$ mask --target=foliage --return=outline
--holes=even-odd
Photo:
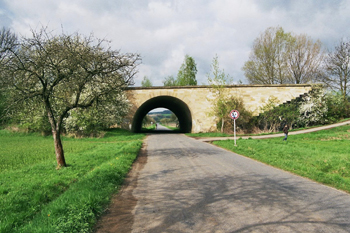
[[[6,65],[8,61],[8,57],[10,56],[11,52],[11,51],[16,50],[17,45],[18,41],[17,36],[8,29],[4,27],[3,27],[0,32],[0,70],[2,71],[3,67],[1,67]],[[1,81],[0,83],[1,85]]]
[[[279,107],[277,107],[278,100],[275,96],[270,96],[266,104],[260,107],[260,112],[259,116],[256,120],[256,124],[259,128],[263,128],[266,131],[271,132],[275,131],[278,124],[280,123],[281,119],[279,113],[280,112],[275,110]]]
[[[289,33],[285,33],[281,26],[276,28],[270,27],[263,32],[254,42],[253,49],[249,58],[249,61],[246,62],[243,68],[245,75],[250,83],[255,84],[279,84],[288,83],[287,76],[287,65],[286,61],[287,49],[287,42],[292,35]]]
[[[303,97],[303,100],[299,108],[300,115],[299,120],[300,124],[304,126],[307,126],[317,124],[323,124],[326,122],[326,118],[328,110],[327,102],[326,101],[325,97],[326,97],[323,89],[318,89],[320,90],[316,90]]]
[[[4,81],[6,78],[6,73],[4,72],[4,68],[8,63],[8,59],[11,53],[11,50],[16,50],[17,44],[18,43],[17,36],[8,29],[7,29],[3,27],[0,32],[0,127],[7,123],[10,118],[6,114],[6,109],[8,105],[8,94],[6,89],[7,85]]]
[[[8,122],[12,125],[14,125],[20,129],[20,131],[29,132],[40,132],[44,135],[49,135],[51,132],[51,126],[48,119],[47,113],[44,106],[35,106],[35,100],[29,99],[25,102],[19,102],[17,106],[21,111],[16,111],[7,113],[7,118],[8,116],[11,120]]]
[[[141,83],[142,88],[143,87],[152,87],[153,85],[150,79],[146,76],[145,75]]]
[[[166,118],[170,121],[174,121],[173,122],[177,121],[177,118],[173,112],[169,110],[165,110],[161,112],[149,112],[147,115],[151,117],[154,121],[155,122],[161,122],[162,119]]]
[[[196,75],[197,73],[197,69],[196,64],[193,58],[188,55],[186,55],[184,61],[181,66],[175,79],[174,76],[167,76],[163,82],[164,86],[190,86],[197,85]]]
[[[315,43],[311,38],[304,34],[299,35],[292,35],[287,42],[287,54],[288,78],[291,83],[299,84],[306,83],[315,82],[322,73],[322,63],[324,55],[323,56],[322,45],[318,39]]]
[[[326,104],[328,108],[327,116],[327,120],[329,123],[333,123],[341,119],[345,118],[350,117],[350,103],[349,99],[344,99],[343,95],[339,92],[327,92],[325,98],[326,96]]]
[[[232,97],[230,97],[224,105],[226,105],[227,113],[228,114],[224,115],[223,119],[226,123],[223,132],[232,133],[234,130],[234,121],[230,118],[229,114],[231,110],[238,110],[240,114],[239,118],[237,119],[236,120],[236,130],[238,131],[245,132],[249,132],[252,126],[251,124],[252,112],[246,109],[242,98]],[[222,110],[226,107],[222,106]]]
[[[349,93],[350,79],[350,39],[347,40],[341,40],[334,50],[329,52],[325,62],[325,67],[328,75],[321,76],[321,80],[329,87],[334,90],[340,91],[342,96],[345,101]]]
[[[53,156],[52,137],[43,137],[35,134],[12,133],[5,130],[0,130],[0,142],[1,146],[0,158],[1,162],[0,167],[0,203],[1,207],[0,216],[0,232],[90,232],[93,225],[108,203],[111,197],[120,187],[122,182],[138,152],[142,144],[143,134],[133,134],[129,132],[117,129],[108,131],[104,138],[86,138],[82,139],[62,138],[66,149],[66,155],[70,162],[68,167],[55,171],[55,162]],[[33,148],[28,152],[28,147]]]
[[[157,124],[156,123],[155,119],[149,115],[147,115],[143,118],[142,123],[143,127],[149,127],[150,124],[153,129],[153,125]]]
[[[290,101],[290,102],[279,105],[277,105],[277,99],[270,97],[264,106],[260,107],[261,113],[256,117],[252,118],[252,124],[262,130],[270,132],[281,131],[284,125],[287,124],[291,130],[293,128],[307,127],[317,125],[321,125],[336,122],[344,118],[350,117],[350,104],[348,100],[344,101],[343,97],[340,93],[328,92],[320,86],[314,86],[312,91],[308,94]]]
[[[171,113],[170,120],[170,122],[173,122],[177,125],[179,125],[179,122],[177,116],[173,113]]]
[[[68,116],[71,110],[79,108],[84,109],[94,105],[104,104],[105,100],[118,98],[124,87],[132,83],[140,57],[136,54],[124,54],[110,48],[107,41],[96,39],[91,35],[87,37],[77,34],[68,35],[63,33],[57,36],[47,32],[46,28],[33,32],[31,38],[22,38],[18,50],[11,50],[12,54],[8,59],[8,63],[5,67],[7,77],[13,77],[9,79],[2,79],[11,92],[9,97],[13,111],[21,112],[20,103],[31,101],[33,109],[45,108],[54,138],[57,162],[58,166],[65,166],[65,160],[60,136],[63,126],[64,119]]]
[[[179,70],[177,77],[177,84],[180,86],[190,86],[197,85],[197,82],[196,77],[197,71],[196,64],[193,58],[186,54],[185,59]]]
[[[283,142],[282,138],[275,138],[258,140],[258,139],[251,140],[241,139],[237,141],[237,147],[231,140],[212,142],[217,145],[233,151],[237,153],[294,173],[334,187],[350,192],[350,157],[349,153],[350,139],[349,135],[350,125],[312,133],[289,136],[287,142]]]
[[[251,123],[260,129],[264,131],[272,132],[279,131],[287,124],[291,130],[295,125],[297,121],[300,115],[299,112],[299,100],[297,99],[290,101],[291,102],[280,105],[277,104],[278,102],[277,98],[271,95],[266,104],[259,108],[261,112],[257,117],[252,118],[252,122]]]
[[[229,75],[224,72],[226,71],[220,69],[219,58],[217,54],[213,59],[212,61],[211,68],[210,72],[207,75],[208,84],[214,89],[215,89],[215,92],[221,91],[225,89],[221,89],[226,85],[228,85],[232,83],[232,79]]]
[[[126,97],[122,94],[118,96],[113,97],[115,99],[109,98],[100,99],[100,104],[93,104],[90,108],[86,109],[75,109],[69,112],[69,116],[65,119],[64,123],[64,127],[67,133],[77,136],[98,136],[100,132],[109,128],[114,125],[121,124],[124,116],[128,113],[129,107],[129,103]],[[103,104],[101,103],[103,100]]]
[[[245,125],[249,120],[252,115],[249,111],[245,109],[244,104],[242,99],[233,96],[226,90],[225,86],[230,83],[232,79],[222,70],[221,70],[219,65],[218,56],[214,56],[211,67],[211,72],[207,74],[208,82],[211,86],[211,93],[212,95],[210,99],[208,99],[212,104],[212,109],[208,116],[213,116],[217,118],[218,127],[222,134],[225,130],[227,131],[231,131],[233,127],[230,116],[229,115],[230,111],[234,109],[239,110],[241,116],[239,122],[239,127],[245,128],[244,124]],[[231,122],[231,123],[225,124],[226,122]]]
[[[254,42],[252,51],[248,61],[244,64],[243,69],[249,82],[253,84],[270,84],[305,83],[314,81],[322,72],[321,65],[323,54],[320,41],[313,42],[313,40],[306,35],[292,35],[294,34],[284,32],[283,27],[270,27],[265,30]]]
[[[166,126],[170,124],[175,124],[177,128],[179,124],[179,123],[178,119],[175,114],[171,112],[171,114],[169,115],[163,115],[163,117],[159,120],[161,124]]]
[[[177,80],[173,77],[175,76],[168,76],[168,78],[167,76],[163,82],[163,85],[166,86],[178,86]]]

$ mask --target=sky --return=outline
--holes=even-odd
[[[210,72],[213,57],[218,56],[220,67],[227,74],[232,77],[234,83],[248,83],[241,68],[249,58],[254,40],[269,27],[282,27],[285,31],[295,34],[306,34],[314,40],[319,40],[323,43],[325,50],[331,50],[343,37],[350,37],[350,0],[126,0],[0,0],[0,26],[9,28],[16,33],[23,36],[30,36],[30,30],[37,30],[44,26],[54,32],[61,33],[63,29],[67,33],[73,33],[78,32],[86,36],[92,33],[98,38],[104,38],[111,41],[112,48],[124,53],[137,53],[141,55],[142,61],[138,68],[138,73],[135,77],[135,86],[140,86],[143,78],[147,76],[154,86],[163,86],[163,80],[170,75],[176,76],[181,65],[184,61],[185,55],[191,56],[196,61],[198,73],[196,77],[199,85],[207,84],[207,77]]]

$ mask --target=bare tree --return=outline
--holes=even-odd
[[[323,58],[322,45],[320,41],[313,42],[311,38],[304,34],[291,37],[288,42],[287,57],[287,61],[289,73],[289,78],[291,83],[299,84],[304,83],[315,81],[321,71],[321,67]]]
[[[105,98],[114,98],[123,91],[123,88],[133,83],[133,78],[136,73],[136,69],[140,59],[139,55],[135,54],[123,54],[116,50],[112,50],[107,41],[96,39],[91,35],[87,37],[81,35],[77,33],[69,35],[63,33],[57,36],[53,35],[44,28],[38,31],[32,31],[32,37],[22,39],[18,50],[12,52],[6,67],[8,75],[5,81],[10,88],[14,108],[23,102],[30,100],[38,106],[43,106],[50,122],[54,143],[57,163],[58,167],[66,166],[63,149],[61,141],[61,133],[63,120],[67,117],[70,111],[77,108],[87,109],[94,104],[99,104],[99,100]]]
[[[350,41],[348,38],[347,40],[343,39],[336,45],[334,50],[329,52],[325,60],[326,69],[328,76],[323,76],[322,81],[332,89],[340,91],[342,95],[344,100],[346,100],[346,96],[349,92],[350,74]]]

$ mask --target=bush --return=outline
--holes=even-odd
[[[316,88],[318,89],[315,89],[307,95],[303,97],[299,110],[300,116],[298,121],[300,125],[304,126],[308,126],[320,124],[324,124],[328,121],[327,118],[328,108],[326,98],[326,94],[324,90],[320,88]]]
[[[229,133],[235,132],[234,131],[234,121],[230,118],[229,113],[230,111],[234,109],[239,111],[240,115],[238,119],[236,119],[236,129],[237,131],[246,132],[250,132],[250,131],[252,127],[251,120],[252,116],[252,112],[246,109],[242,98],[231,97],[226,100],[224,104],[227,106],[231,106],[230,107],[225,109],[229,109],[227,113],[224,118],[223,118],[226,123],[224,126],[224,132]],[[217,128],[220,129],[221,125],[221,119],[217,124]]]
[[[277,105],[278,100],[274,97],[270,97],[267,102],[264,106],[259,109],[263,111],[259,116],[252,118],[252,124],[256,127],[261,130],[270,132],[281,131],[285,124],[289,125],[290,128],[297,127],[297,123],[299,115],[299,111],[300,99],[295,99],[290,102],[281,105]]]
[[[329,123],[332,123],[338,121],[338,120],[350,117],[350,103],[348,99],[344,100],[342,95],[338,92],[330,92],[326,94],[326,102],[328,109],[328,113],[327,111],[326,117]]]
[[[281,131],[286,123],[291,128],[289,129],[316,125],[333,123],[345,118],[350,117],[350,103],[348,99],[344,100],[342,94],[335,92],[327,92],[323,89],[319,87],[314,87],[314,89],[308,94],[281,105],[277,105],[277,99],[273,97],[270,98],[264,106],[259,109],[263,112],[258,116],[252,118],[251,123],[260,130],[271,132]]]
[[[48,117],[44,108],[43,107],[33,108],[31,106],[32,103],[27,102],[22,105],[20,109],[22,110],[18,112],[17,112],[12,115],[11,116],[11,120],[8,122],[12,125],[16,125],[21,131],[28,132],[39,132],[43,134],[43,135],[47,135],[51,134],[51,126],[49,122]]]

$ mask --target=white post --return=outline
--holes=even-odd
[[[236,144],[236,127],[235,118],[234,120],[234,146],[238,146]]]

